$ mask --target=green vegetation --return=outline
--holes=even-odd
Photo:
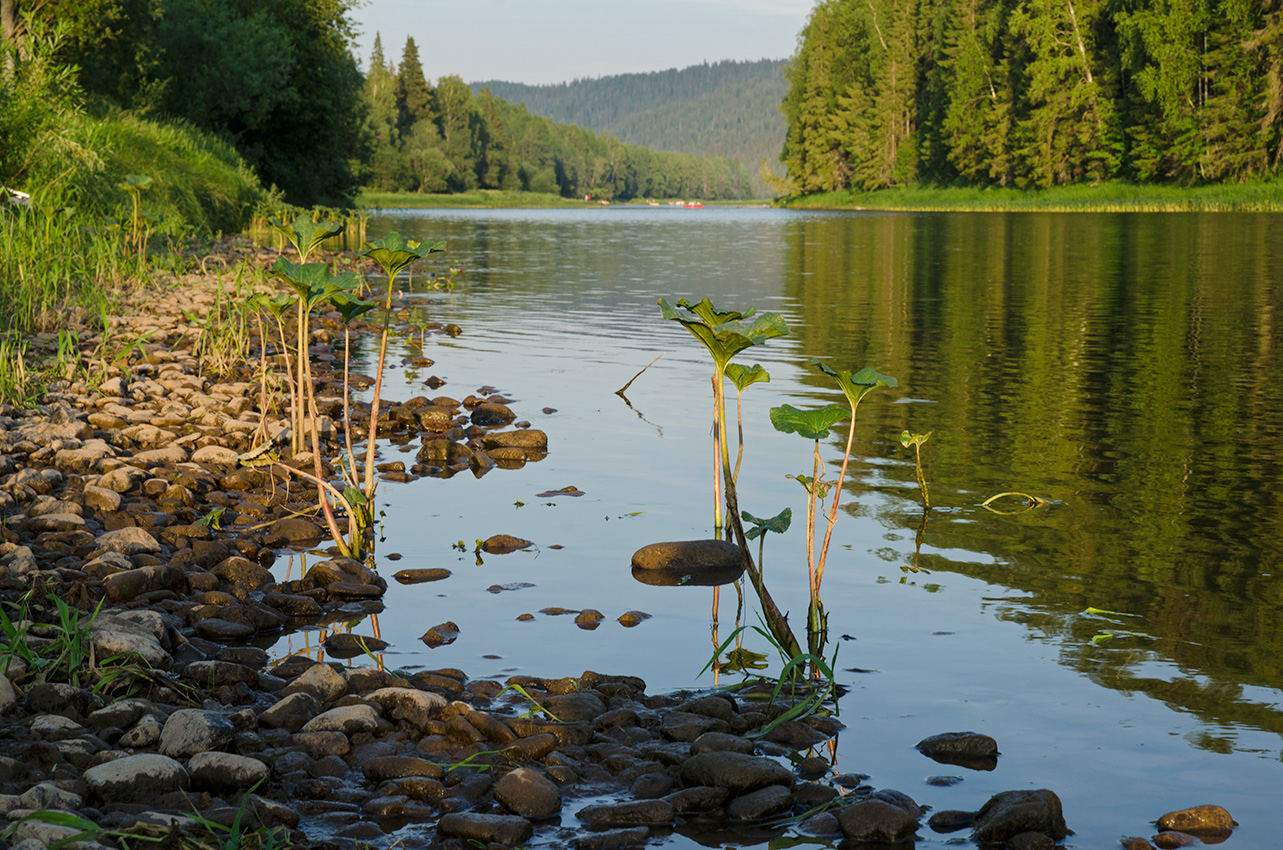
[[[484,90],[477,96],[458,76],[444,76],[432,86],[424,76],[415,40],[408,38],[398,67],[384,57],[381,40],[377,39],[364,89],[374,147],[366,184],[378,192],[410,191],[434,194],[469,192],[482,189],[558,194],[562,197],[625,200],[636,197],[743,198],[753,194],[747,169],[731,160],[649,150],[621,143],[618,139],[532,115],[522,106],[510,104]]]
[[[782,157],[796,192],[863,191],[928,184],[1037,188],[1118,180],[1194,185],[1265,177],[1277,173],[1283,137],[1280,72],[1283,62],[1283,10],[1276,5],[1228,0],[1109,3],[1098,0],[1054,3],[1049,0],[933,0],[909,5],[883,0],[826,0],[814,8],[788,71],[790,90],[783,106],[788,126]]]
[[[778,159],[786,128],[779,106],[788,91],[783,60],[764,59],[756,61],[725,61],[657,72],[615,75],[552,85],[535,86],[509,82],[491,81],[471,84],[475,94],[485,89],[511,103],[524,105],[532,114],[614,136],[626,144],[709,157],[723,157],[743,163],[751,173],[754,194],[769,197],[774,191],[758,172],[763,161],[772,172],[781,171]]]
[[[460,193],[431,195],[415,192],[377,192],[366,189],[358,195],[356,201],[360,207],[369,209],[390,208],[584,208],[585,202],[577,198],[564,198],[558,194],[508,190],[482,189]]]
[[[862,192],[847,189],[789,197],[783,201],[784,205],[798,209],[850,209],[928,211],[1146,212],[1222,211],[1254,212],[1283,210],[1283,182],[1270,180],[1223,183],[1192,187],[1118,182],[1106,182],[1096,185],[1078,184],[1042,189],[1024,189],[993,187],[904,187]]]

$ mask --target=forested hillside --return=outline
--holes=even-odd
[[[616,136],[623,142],[653,149],[734,158],[746,166],[753,177],[755,193],[761,197],[769,193],[758,173],[763,160],[782,174],[779,159],[786,126],[779,107],[788,90],[781,60],[765,59],[753,62],[725,61],[657,72],[610,76],[554,85],[533,86],[496,80],[471,84],[476,93],[486,87],[495,95],[513,103],[521,103],[534,114]]]
[[[805,192],[853,188],[861,191],[926,182],[1036,187],[1116,179],[1194,184],[1276,174],[1283,146],[1283,3],[1268,0],[826,0],[815,6],[788,73],[790,88],[784,107],[788,132],[783,158],[796,189]]]
[[[597,199],[670,198],[741,199],[754,192],[746,167],[728,158],[655,151],[623,143],[612,135],[598,135],[585,127],[551,121],[482,88],[477,95],[457,76],[445,76],[432,85],[425,78],[415,41],[407,38],[399,66],[387,60],[377,37],[364,88],[375,149],[366,183],[377,191],[460,192],[478,188],[554,192],[566,197],[592,196]]]

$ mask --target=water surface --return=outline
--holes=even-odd
[[[550,435],[549,457],[521,470],[381,486],[386,538],[379,546],[380,568],[449,567],[448,581],[390,590],[380,623],[392,666],[460,667],[473,678],[608,672],[642,675],[652,691],[713,685],[702,669],[714,649],[709,589],[642,586],[630,577],[629,556],[647,542],[712,536],[709,360],[679,325],[661,320],[655,300],[710,297],[718,306],[779,311],[794,332],[737,358],[765,365],[773,379],[746,392],[741,507],[761,517],[792,506],[795,528],[766,542],[765,572],[773,594],[800,631],[806,610],[803,489],[785,476],[810,471],[810,443],[771,430],[768,408],[842,400],[807,363],[816,356],[841,369],[869,365],[900,380],[861,404],[855,455],[823,587],[846,695],[836,770],[869,774],[875,787],[895,788],[936,809],[976,809],[996,790],[1049,787],[1063,798],[1073,847],[1109,847],[1170,809],[1210,802],[1226,806],[1241,824],[1234,846],[1269,846],[1275,795],[1282,782],[1283,587],[1280,581],[1283,384],[1279,321],[1283,216],[1255,214],[911,214],[607,208],[581,211],[384,211],[373,216],[369,231],[448,241],[447,263],[465,268],[455,292],[417,292],[417,319],[459,324],[460,337],[428,337],[429,369],[406,369],[418,348],[402,338],[393,348],[389,396],[464,396],[490,385],[512,398],[514,411]],[[963,729],[994,735],[1003,753],[996,771],[982,774],[936,764],[911,749],[924,736]],[[934,506],[915,560],[922,505],[901,430],[933,433],[922,454]],[[538,550],[482,559],[451,547],[502,532],[532,539]],[[1037,495],[1051,504],[1016,516],[990,512],[979,502],[1008,489]],[[607,619],[593,632],[539,610],[597,608]],[[446,619],[461,627],[455,644],[428,650],[417,637]],[[723,589],[719,638],[735,626],[735,592]],[[631,630],[614,620],[629,609],[653,615]],[[964,775],[949,789],[925,785],[929,775]],[[580,498],[537,496],[571,484],[585,492]],[[622,399],[613,392],[661,353]],[[822,450],[834,462],[842,449],[836,433]],[[949,842],[922,827],[923,847]],[[435,392],[422,384],[431,375],[447,381]],[[1100,641],[1101,629],[1132,633]]]

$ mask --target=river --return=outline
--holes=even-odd
[[[661,319],[657,298],[710,298],[718,307],[780,312],[793,332],[736,358],[765,366],[772,378],[745,391],[741,507],[762,518],[792,507],[793,529],[765,540],[766,583],[799,632],[806,622],[805,492],[787,475],[810,474],[811,442],[772,430],[768,409],[842,401],[809,360],[818,357],[840,370],[870,366],[900,381],[865,398],[823,588],[844,696],[836,770],[863,773],[936,809],[976,809],[996,790],[1049,787],[1063,799],[1072,847],[1114,847],[1121,835],[1150,835],[1159,814],[1194,804],[1220,803],[1239,820],[1233,847],[1270,847],[1278,787],[1283,787],[1283,558],[1283,329],[1283,216],[1262,214],[802,213],[763,209],[605,208],[580,211],[376,211],[368,229],[448,242],[440,267],[459,267],[454,291],[433,292],[412,281],[417,320],[459,324],[462,334],[394,342],[387,396],[465,396],[489,386],[511,398],[515,412],[549,434],[548,457],[521,469],[381,485],[380,568],[447,567],[448,581],[390,588],[380,623],[390,666],[459,667],[475,678],[603,672],[642,675],[652,692],[714,685],[704,667],[715,647],[708,587],[651,587],[631,577],[630,555],[646,543],[712,536],[711,359],[679,324]],[[993,735],[1003,754],[992,773],[935,764],[912,748],[930,734],[964,729]],[[904,430],[932,435],[921,451],[933,508],[916,552],[923,507]],[[535,541],[537,549],[476,559],[474,541],[504,532]],[[1048,503],[1024,512],[992,512],[980,503],[1005,490],[1034,494]],[[456,642],[431,650],[417,638],[444,620],[459,625]],[[548,607],[600,609],[604,623],[588,631]],[[736,593],[723,587],[717,640],[734,629]],[[823,441],[825,461],[840,461],[844,435]],[[282,653],[315,644],[306,632],[282,642]],[[652,616],[630,629],[615,620],[632,609]],[[944,846],[950,839],[922,827],[920,846]],[[940,774],[964,777],[949,788],[925,784]],[[769,654],[769,644],[750,631],[745,646]],[[614,392],[661,354],[621,397]],[[573,485],[583,496],[538,496]],[[423,354],[435,364],[413,369],[407,359]],[[742,623],[759,624],[751,597]]]

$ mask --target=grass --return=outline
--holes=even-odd
[[[470,192],[455,194],[428,194],[407,192],[387,193],[363,191],[357,200],[358,206],[366,209],[387,208],[480,208],[571,209],[594,208],[601,205],[595,200],[586,202],[575,198],[565,198],[555,194],[517,191],[489,190],[476,190]],[[770,199],[702,201],[705,206],[769,206]],[[626,202],[611,201],[611,205],[646,206],[646,199],[635,198]],[[661,206],[667,206],[666,199],[658,201]]]
[[[476,190],[458,194],[385,193],[364,191],[357,198],[358,206],[364,208],[577,208],[597,206],[596,202],[585,202],[580,199],[569,199],[553,194],[529,192],[496,190]]]
[[[839,209],[929,211],[1135,212],[1231,211],[1244,212],[1283,212],[1283,181],[1258,181],[1194,187],[1162,185],[1142,185],[1120,182],[1068,186],[1042,190],[1025,190],[1010,188],[919,187],[868,192],[838,191],[782,199],[779,205],[792,209]]]

